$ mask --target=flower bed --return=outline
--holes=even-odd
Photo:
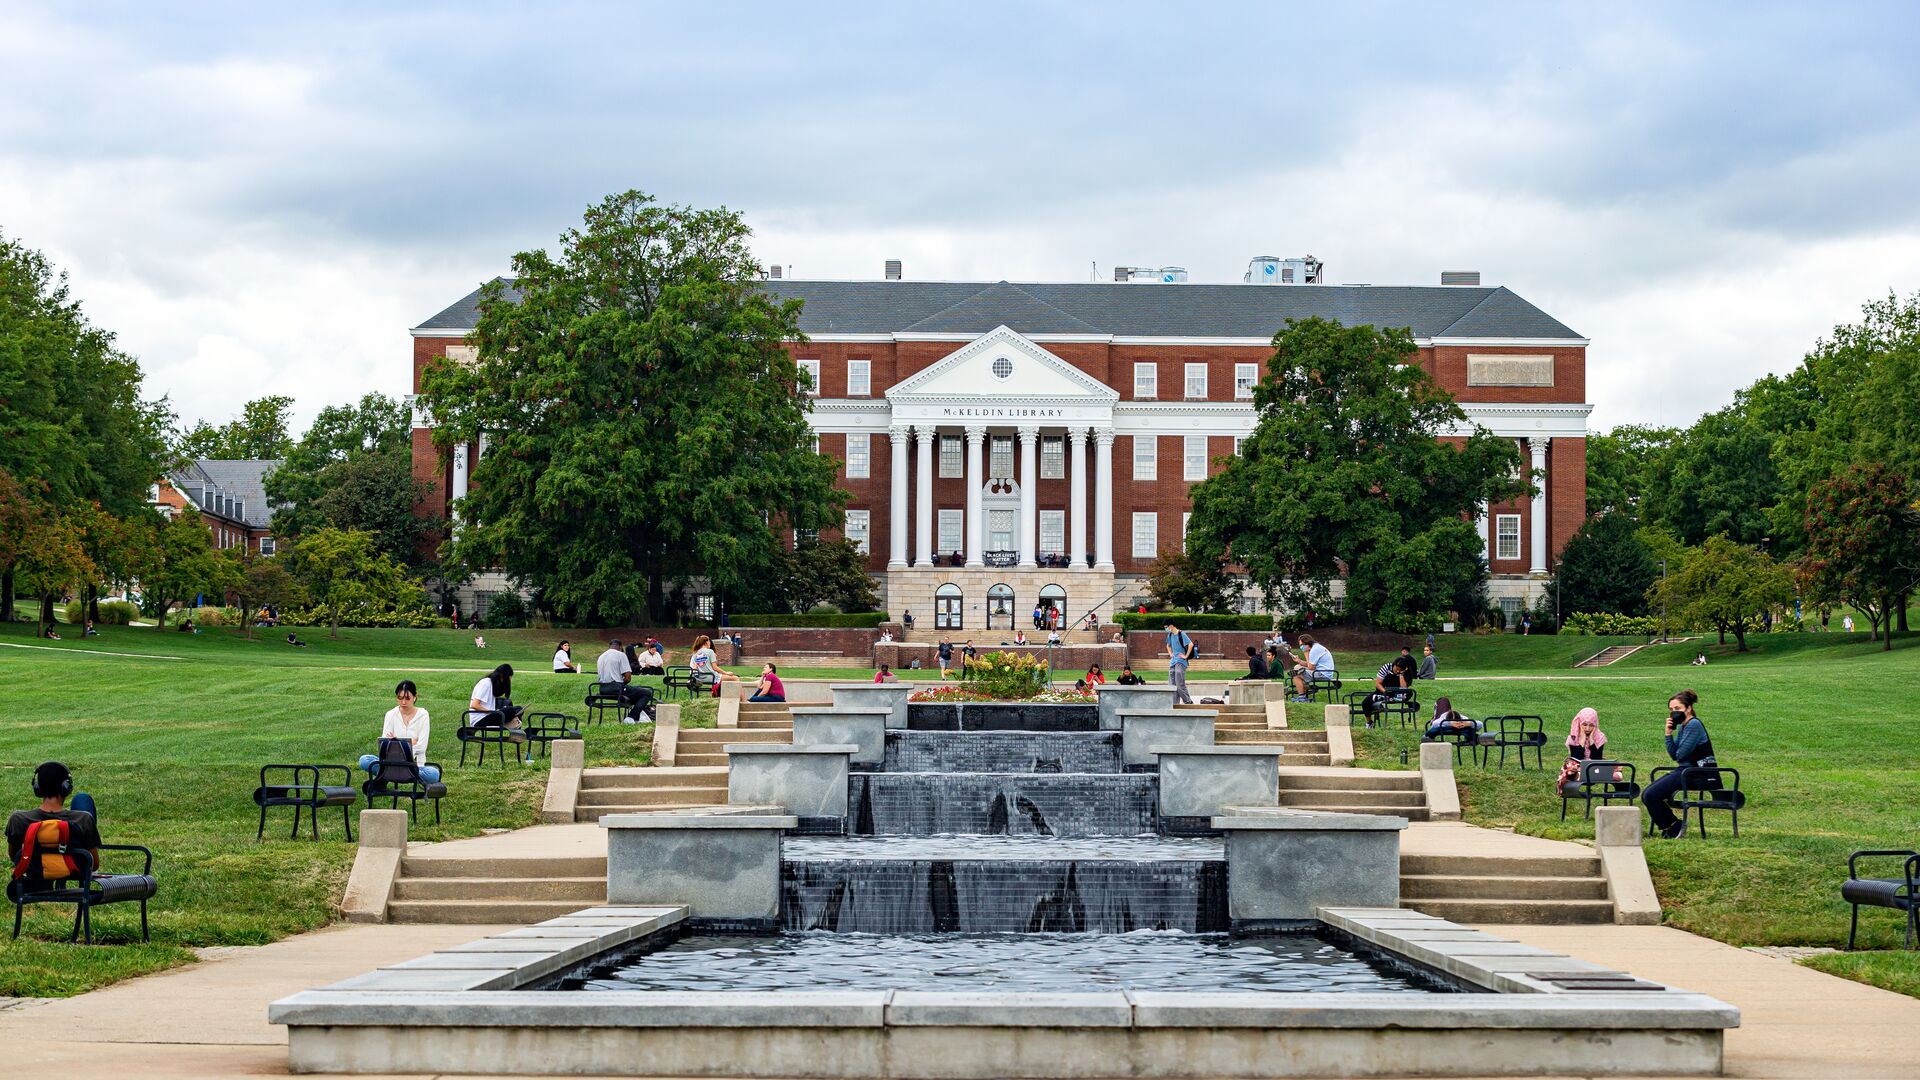
[[[1048,686],[1046,662],[1029,655],[1003,652],[995,652],[963,662],[961,684],[936,686],[914,692],[909,698],[909,702],[932,703],[994,702],[1022,702],[1068,704],[1087,704],[1096,700],[1091,691],[1061,690]]]

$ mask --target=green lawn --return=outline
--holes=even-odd
[[[283,811],[262,843],[252,839],[258,815],[249,798],[259,765],[273,760],[348,763],[370,749],[397,679],[413,677],[436,720],[432,759],[458,761],[451,733],[473,681],[503,660],[520,670],[514,698],[536,708],[578,710],[588,677],[549,674],[554,631],[489,631],[484,652],[462,631],[300,630],[310,648],[293,649],[279,635],[108,628],[99,639],[37,642],[30,626],[0,623],[0,677],[7,689],[9,736],[0,752],[0,809],[31,806],[27,776],[38,761],[59,757],[100,801],[106,838],[154,847],[163,887],[154,907],[154,944],[130,945],[135,920],[123,909],[103,908],[95,927],[111,948],[65,945],[66,920],[45,908],[29,913],[28,938],[0,945],[0,995],[62,995],[191,960],[190,947],[263,942],[328,923],[353,854],[336,819],[322,824],[322,842],[289,841]],[[1421,696],[1443,692],[1471,716],[1518,712],[1541,714],[1555,743],[1578,707],[1595,706],[1617,752],[1647,769],[1664,761],[1659,740],[1667,695],[1694,686],[1723,761],[1740,768],[1751,800],[1737,841],[1715,820],[1711,839],[1651,843],[1648,855],[1673,924],[1737,944],[1837,945],[1844,941],[1846,910],[1836,896],[1847,852],[1859,847],[1910,847],[1920,842],[1920,751],[1907,689],[1920,679],[1920,635],[1902,637],[1889,655],[1859,634],[1757,636],[1749,656],[1703,642],[1650,649],[1604,670],[1574,673],[1570,664],[1611,642],[1591,637],[1448,636],[1439,640],[1443,680]],[[531,824],[535,818],[546,769],[536,765],[454,768],[445,825],[421,824],[413,836],[426,840]],[[1560,822],[1549,773],[1460,769],[1468,820],[1546,836],[1591,837],[1584,821]],[[1819,962],[1823,969],[1910,992],[1920,980],[1920,954],[1876,953]],[[587,730],[589,764],[643,763],[650,726],[604,725]],[[1358,733],[1363,764],[1394,769],[1418,735],[1397,729]],[[1898,947],[1897,922],[1889,912],[1871,912],[1862,939],[1874,950]],[[1350,681],[1364,682],[1386,654],[1336,654]],[[871,670],[795,668],[794,677],[870,680]],[[706,700],[688,707],[687,723],[711,725],[714,705]],[[1297,726],[1318,726],[1318,707],[1293,706]],[[1705,669],[1685,664],[1702,647],[1712,659]],[[937,672],[902,673],[926,681]]]

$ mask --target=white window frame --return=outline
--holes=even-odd
[[[793,531],[793,542],[796,547],[803,541],[818,541],[818,529],[796,527]]]
[[[796,362],[799,369],[807,374],[812,385],[804,391],[806,396],[819,397],[821,390],[821,361],[817,359],[801,359]]]
[[[1244,436],[1235,436],[1233,440],[1233,456],[1238,457],[1243,456],[1243,447],[1246,437]]]
[[[262,556],[270,556],[276,554],[276,541],[274,537],[270,536],[263,536],[259,542],[259,551]]]
[[[1190,524],[1191,512],[1183,512],[1181,516],[1181,547],[1184,552],[1186,549],[1186,542]]]
[[[988,470],[990,479],[1012,479],[1014,462],[1014,439],[1010,436],[990,436]]]
[[[1132,554],[1134,558],[1152,560],[1158,557],[1158,512],[1133,512],[1132,517]]]
[[[869,553],[870,525],[870,512],[866,510],[845,510],[845,522],[842,535],[855,543],[862,555]]]
[[[1038,510],[1038,550],[1040,554],[1063,555],[1065,551],[1065,510]]]
[[[1516,560],[1521,558],[1521,514],[1496,514],[1495,519],[1495,558],[1506,560]]]
[[[871,395],[871,361],[866,359],[854,359],[848,361],[847,374],[847,387],[846,396],[851,397],[863,397]]]
[[[1208,396],[1208,365],[1204,362],[1187,362],[1184,366],[1184,392],[1186,400],[1205,400]]]
[[[1259,379],[1259,365],[1255,363],[1235,363],[1235,392],[1234,396],[1236,400],[1252,400],[1254,388]]]
[[[1183,446],[1183,480],[1191,482],[1207,479],[1208,463],[1208,435],[1185,435]]]
[[[1134,363],[1134,398],[1141,400],[1152,400],[1158,397],[1157,382],[1158,362],[1143,362]]]
[[[1157,436],[1136,434],[1133,438],[1133,477],[1135,481],[1157,481]]]
[[[845,474],[848,479],[869,479],[871,474],[871,454],[870,433],[856,432],[846,434]]]
[[[1041,479],[1065,479],[1065,436],[1043,436],[1039,440],[1039,475]]]
[[[938,510],[935,557],[944,557],[956,551],[962,551],[964,542],[964,510],[943,508]]]
[[[964,444],[961,436],[942,434],[938,436],[938,478],[958,478],[963,476],[964,462]]]
[[[1017,512],[1009,509],[993,509],[986,511],[986,536],[985,541],[987,549],[996,551],[1015,550],[1017,543]],[[1007,527],[1003,530],[997,530],[993,527],[997,521],[1004,521]]]

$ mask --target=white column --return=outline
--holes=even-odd
[[[478,463],[485,457],[489,449],[489,433],[482,431],[479,435],[473,458],[473,464],[477,467]]]
[[[1479,555],[1483,565],[1489,565],[1491,554],[1491,542],[1488,534],[1489,514],[1489,503],[1485,500],[1481,500],[1477,506],[1474,519],[1474,526],[1481,542]]]
[[[919,567],[932,567],[934,513],[933,508],[934,449],[936,434],[933,427],[924,425],[916,428],[918,458],[915,536],[915,565]]]
[[[902,424],[888,428],[891,454],[890,551],[888,569],[905,569],[908,564],[909,462],[908,447],[911,428]]]
[[[469,466],[468,445],[463,442],[453,447],[452,464],[452,489],[451,494],[454,504],[465,498],[468,492],[469,476]],[[458,524],[461,516],[457,508],[451,511],[455,524]]]
[[[1022,427],[1018,429],[1021,477],[1019,537],[1018,541],[1019,567],[1037,567],[1037,449],[1038,429],[1034,427]]]
[[[1096,429],[1094,433],[1095,449],[1095,494],[1093,519],[1094,529],[1094,570],[1111,573],[1114,569],[1113,542],[1113,469],[1112,454],[1115,435],[1112,429]]]
[[[1070,498],[1068,536],[1069,567],[1073,569],[1087,568],[1086,549],[1086,524],[1087,508],[1086,455],[1087,429],[1076,427],[1068,433],[1071,445],[1070,468]]]
[[[983,462],[984,426],[970,426],[965,429],[966,451],[964,482],[966,486],[965,521],[966,567],[984,567],[982,492],[985,477]]]
[[[1531,455],[1531,468],[1539,490],[1532,499],[1531,574],[1544,575],[1547,571],[1547,534],[1548,522],[1546,480],[1547,458],[1550,439],[1546,437],[1534,437],[1529,440]]]

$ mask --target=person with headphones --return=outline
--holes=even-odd
[[[62,763],[50,761],[41,764],[34,770],[31,792],[42,800],[38,809],[14,811],[9,817],[5,829],[9,863],[18,863],[29,827],[44,821],[59,820],[68,822],[71,845],[89,850],[95,867],[99,867],[99,851],[100,839],[93,815],[87,811],[65,808],[66,799],[72,794],[74,785],[70,770]]]

